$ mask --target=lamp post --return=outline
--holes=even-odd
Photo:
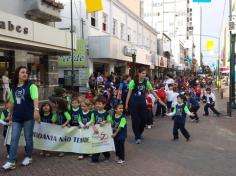
[[[74,43],[73,38],[74,38],[73,35],[73,4],[72,6],[73,2],[74,1],[70,0],[70,4],[71,18],[71,25],[70,29],[71,35],[71,68],[72,66],[71,75],[71,89],[73,92],[74,88],[74,46],[72,45],[74,45],[73,41]]]

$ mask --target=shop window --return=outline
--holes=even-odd
[[[41,59],[46,59],[44,58],[40,58],[44,56],[42,56],[30,55],[29,61],[27,65],[29,72],[29,79],[36,84],[40,86],[40,85],[44,85],[45,83],[45,74],[46,70],[45,65],[40,62]]]

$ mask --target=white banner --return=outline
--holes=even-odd
[[[114,142],[112,136],[111,138],[112,133],[112,129],[110,124],[106,124],[103,128],[96,124],[96,126],[99,132],[98,134],[95,134],[92,128],[87,129],[83,129],[76,127],[72,127],[68,128],[68,127],[63,128],[58,125],[49,124],[45,123],[35,123],[33,135],[34,149],[52,151],[71,152],[76,153],[87,154],[100,153],[110,151],[115,151]],[[8,129],[6,138],[5,143],[10,144],[11,140],[11,125]],[[20,139],[19,145],[24,146],[25,144],[24,134],[22,132]]]

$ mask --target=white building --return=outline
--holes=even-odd
[[[11,79],[17,66],[27,66],[30,72],[30,78],[39,86],[41,99],[46,98],[53,93],[54,87],[58,86],[57,57],[59,55],[65,55],[70,53],[71,43],[70,33],[59,30],[54,27],[54,22],[59,21],[60,19],[60,11],[63,7],[62,4],[56,3],[51,3],[45,0],[7,0],[9,1],[0,0],[0,76],[7,70]]]
[[[157,32],[149,25],[145,22],[122,3],[116,0],[103,0],[103,10],[90,14],[86,13],[85,1],[77,1],[73,4],[74,18],[74,24],[76,27],[76,35],[77,39],[83,39],[87,41],[88,47],[87,45],[89,75],[94,72],[101,72],[106,73],[115,72],[121,75],[128,72],[132,64],[132,52],[136,55],[136,66],[142,65],[148,68],[156,66],[158,64],[156,51],[157,49]],[[62,13],[62,23],[58,24],[61,27],[66,27],[70,26],[70,9],[69,0],[62,1],[65,5],[65,9]],[[63,72],[65,69],[61,71],[61,76],[63,76]]]
[[[171,52],[173,53],[173,58],[176,66],[180,66],[178,64],[185,61],[181,61],[179,56],[184,53],[177,53],[182,50],[178,49],[183,45],[180,44],[184,44],[185,49],[189,49],[188,50],[189,57],[194,55],[193,47],[194,40],[192,36],[193,32],[193,21],[192,14],[193,9],[191,8],[190,1],[184,0],[142,0],[141,5],[141,15],[143,19],[156,29],[159,33],[159,38],[163,38],[162,34],[166,34],[171,38],[172,42]]]

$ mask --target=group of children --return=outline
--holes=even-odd
[[[111,124],[113,131],[112,138],[114,138],[117,159],[117,163],[121,164],[125,162],[125,140],[127,136],[127,122],[122,101],[117,98],[117,92],[115,89],[112,93],[108,90],[103,92],[95,99],[91,93],[83,97],[75,96],[71,97],[64,95],[59,98],[49,98],[51,102],[46,102],[42,103],[40,110],[41,122],[59,125],[63,128],[75,126],[81,128],[87,128],[92,127],[95,133],[99,133],[95,125],[103,126],[108,123]],[[182,93],[177,91],[177,87],[169,83],[167,92],[164,89],[164,85],[161,85],[159,89],[156,91],[159,98],[168,105],[165,108],[165,106],[158,104],[157,109],[157,115],[161,114],[162,115],[172,116],[174,121],[173,132],[173,139],[174,141],[178,139],[178,128],[189,142],[191,136],[185,127],[186,116],[189,115],[194,121],[198,122],[199,118],[197,112],[200,108],[199,101],[201,94],[199,96],[199,91]],[[152,95],[146,92],[147,113],[147,128],[151,128],[153,124],[153,107],[155,102],[158,103]],[[206,88],[206,104],[204,109],[206,117],[209,114],[208,109],[209,108],[218,115],[221,114],[214,108],[216,99],[210,88]],[[4,125],[3,134],[5,138],[9,121],[7,120],[8,112],[8,106],[6,102],[6,107],[1,116],[0,123]],[[91,155],[91,163],[97,163],[99,160],[100,153],[96,153]],[[105,161],[110,160],[110,152],[104,152]],[[40,155],[50,156],[50,152],[46,151],[41,151]],[[78,159],[83,159],[85,155],[80,155],[79,153]],[[57,156],[64,156],[64,153],[60,152]],[[6,145],[8,154],[10,146]]]
[[[125,141],[127,134],[127,123],[126,118],[123,113],[123,106],[122,102],[118,102],[113,106],[113,110],[114,110],[112,114],[105,110],[106,104],[106,98],[102,96],[97,97],[93,102],[87,99],[76,96],[69,98],[67,96],[57,98],[50,98],[51,102],[45,102],[41,104],[40,112],[41,122],[54,124],[59,125],[63,128],[72,127],[84,128],[88,128],[91,126],[94,131],[94,133],[98,133],[97,125],[103,126],[108,123],[111,124],[113,131],[112,137],[114,141],[116,152],[117,160],[116,160],[118,164],[123,164],[125,161]],[[7,121],[8,111],[7,103],[5,109],[1,115],[1,122],[4,126],[3,134],[6,138],[7,127],[9,125]],[[99,162],[99,157],[100,153],[96,153],[91,155],[91,163],[95,163]],[[110,159],[110,153],[108,152],[103,153],[105,161]],[[41,151],[39,155],[50,156],[50,151]],[[83,159],[85,155],[79,154],[78,159]],[[65,154],[61,152],[57,155],[61,157]],[[8,154],[10,146],[6,145]]]

